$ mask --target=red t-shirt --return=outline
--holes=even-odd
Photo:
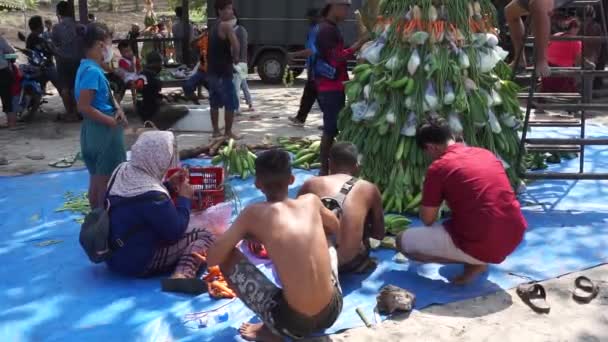
[[[577,56],[580,56],[582,52],[582,41],[551,41],[548,46],[547,51],[547,59],[550,64],[560,67],[571,67],[575,66]],[[564,35],[563,33],[559,33],[554,36],[559,36]]]
[[[455,144],[450,146],[442,157],[432,163],[427,172],[424,184],[422,205],[428,207],[439,207],[444,199],[452,212],[452,216],[443,223],[456,246],[468,254],[483,262],[492,263],[500,263],[515,250],[522,240],[527,224],[522,214],[519,203],[511,186],[502,164],[493,153],[484,149]]]
[[[314,75],[317,82],[317,88],[319,92],[332,91],[344,91],[344,82],[348,81],[348,76],[347,63],[348,59],[354,56],[355,51],[349,48],[347,49],[344,48],[344,41],[339,29],[335,23],[326,20],[320,24],[317,40],[317,46],[320,57],[327,63],[336,69],[336,79],[331,79],[325,78],[319,75]]]

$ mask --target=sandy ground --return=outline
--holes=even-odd
[[[551,306],[551,312],[546,315],[536,314],[523,304],[514,290],[502,292],[465,301],[439,306],[433,306],[421,311],[416,311],[408,316],[397,317],[371,328],[358,328],[336,335],[314,341],[408,341],[451,341],[455,342],[474,341],[524,341],[528,342],[543,341],[608,341],[608,292],[606,286],[608,279],[608,267],[607,265],[543,282],[548,294],[548,301]],[[589,304],[577,304],[572,298],[573,280],[582,273],[597,282],[601,280],[604,290],[597,299]]]
[[[355,329],[314,341],[392,341],[412,339],[419,341],[608,341],[608,264],[545,282],[552,310],[548,315],[535,314],[521,302],[513,290],[441,306],[433,306],[404,317],[398,317],[373,327]],[[52,170],[47,164],[51,161],[74,154],[79,150],[79,124],[54,123],[54,118],[63,111],[58,96],[52,95],[43,107],[44,112],[39,115],[21,131],[0,130],[0,157],[8,158],[9,164],[0,167],[0,175],[17,175]],[[235,128],[244,135],[245,142],[258,143],[267,135],[271,137],[286,136],[317,136],[319,132],[316,127],[321,124],[318,108],[313,109],[306,128],[295,128],[288,125],[287,117],[297,112],[303,83],[301,79],[291,88],[265,86],[256,80],[250,82],[257,112],[241,116]],[[576,304],[571,298],[574,277],[583,274],[598,282],[603,289],[598,298],[589,305]],[[22,17],[3,14],[0,24],[0,29],[14,44],[15,28],[23,24]],[[209,134],[177,133],[179,145],[184,148],[205,144],[209,139]],[[110,23],[119,30],[123,24],[137,21],[141,13],[125,14]],[[44,160],[31,160],[27,155],[43,154]],[[140,127],[141,123],[131,114],[131,126]],[[112,18],[112,16],[99,13],[98,18]],[[130,109],[128,96],[125,100],[127,113]],[[606,118],[600,118],[596,121],[606,122]],[[78,162],[74,167],[82,167]]]
[[[80,124],[59,123],[54,121],[57,115],[63,112],[61,101],[57,95],[47,97],[48,103],[43,105],[43,113],[39,113],[32,122],[27,124],[24,130],[16,131],[0,130],[0,157],[8,158],[9,164],[4,166],[0,166],[0,175],[15,175],[50,170],[49,162],[75,154],[79,151]],[[296,128],[289,125],[287,118],[297,112],[304,80],[300,78],[291,88],[277,87],[271,87],[264,85],[258,80],[254,79],[250,83],[254,100],[255,112],[246,113],[236,118],[235,129],[242,134],[244,143],[261,143],[265,136],[272,138],[283,136],[318,136],[319,132],[317,128],[321,123],[319,110],[315,105],[305,128]],[[180,148],[187,148],[206,144],[210,139],[210,133],[176,133]],[[125,111],[129,117],[130,127],[142,127],[141,121],[132,112],[131,98],[128,94],[123,101]],[[27,157],[41,153],[45,156],[44,160],[33,160]],[[201,109],[208,106],[208,101],[201,101]],[[210,120],[206,114],[201,120]],[[177,89],[166,89],[165,91],[180,91]],[[78,163],[74,166],[83,166]]]

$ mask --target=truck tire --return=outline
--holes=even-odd
[[[283,53],[277,52],[266,52],[258,59],[257,66],[257,70],[260,77],[264,83],[277,84],[281,83],[286,64],[286,58]]]

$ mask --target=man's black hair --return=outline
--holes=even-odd
[[[86,49],[92,48],[96,42],[101,41],[105,41],[112,37],[112,31],[103,23],[95,22],[87,24],[84,36],[84,45]]]
[[[123,40],[119,42],[117,48],[118,46],[118,50],[121,51],[126,48],[130,47],[130,42],[125,40]]]
[[[233,12],[233,14],[236,20],[236,26],[240,26],[241,24],[241,22],[236,9],[234,7]]]
[[[43,21],[41,16],[37,16],[37,15],[31,17],[28,22],[29,29],[32,31],[39,31],[37,30],[43,31],[44,29]]]
[[[331,5],[325,5],[320,12],[320,16],[323,18],[326,18],[328,15],[331,8]]]
[[[156,51],[152,51],[146,55],[146,63],[147,65],[154,64],[158,64],[162,65],[163,61],[163,59],[160,53]]]
[[[445,144],[453,138],[452,132],[448,123],[445,119],[438,117],[440,118],[429,118],[422,122],[417,129],[416,136],[416,143],[421,149],[425,148],[427,144]]]
[[[175,8],[175,12],[176,16],[177,17],[181,19],[183,14],[183,10],[181,6],[179,6]]]
[[[224,9],[228,6],[233,4],[233,1],[231,0],[217,0],[215,3],[215,8],[216,14],[218,17],[219,19],[219,12]]]
[[[281,149],[272,149],[259,154],[255,162],[256,176],[259,179],[264,183],[269,185],[273,184],[282,185],[282,182],[287,181],[292,174],[291,163],[289,154],[285,151]]]
[[[357,147],[353,144],[349,142],[341,142],[333,145],[330,151],[329,158],[331,162],[337,166],[348,166],[346,167],[356,166],[358,162],[358,152]]]
[[[316,19],[319,15],[319,9],[313,8],[309,8],[306,13],[306,17],[310,19]]]
[[[73,8],[69,4],[67,1],[61,1],[57,4],[56,9],[56,14],[62,17],[72,17],[73,19],[74,15]]]

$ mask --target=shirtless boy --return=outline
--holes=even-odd
[[[258,315],[263,323],[257,324],[244,323],[239,330],[243,339],[259,341],[279,340],[283,337],[298,339],[329,328],[336,320],[342,310],[342,294],[338,283],[336,251],[328,246],[326,235],[335,234],[339,227],[339,220],[324,207],[317,196],[305,195],[294,200],[288,198],[288,187],[294,180],[291,170],[289,154],[281,150],[271,150],[261,154],[256,161],[256,185],[266,196],[267,201],[249,206],[242,212],[228,231],[216,241],[215,245],[208,251],[208,266],[219,265],[231,286],[243,302]],[[261,242],[265,247],[283,285],[282,289],[278,288],[241,254],[235,247],[242,239],[251,239]]]
[[[374,184],[355,178],[359,171],[357,147],[350,143],[338,143],[331,148],[329,158],[329,169],[330,175],[313,178],[307,181],[300,190],[300,194],[312,193],[320,197],[327,208],[333,210],[340,220],[340,227],[336,246],[338,255],[340,273],[355,272],[364,272],[370,264],[369,253],[369,238],[383,240],[385,232],[384,218],[381,195],[379,190]]]

